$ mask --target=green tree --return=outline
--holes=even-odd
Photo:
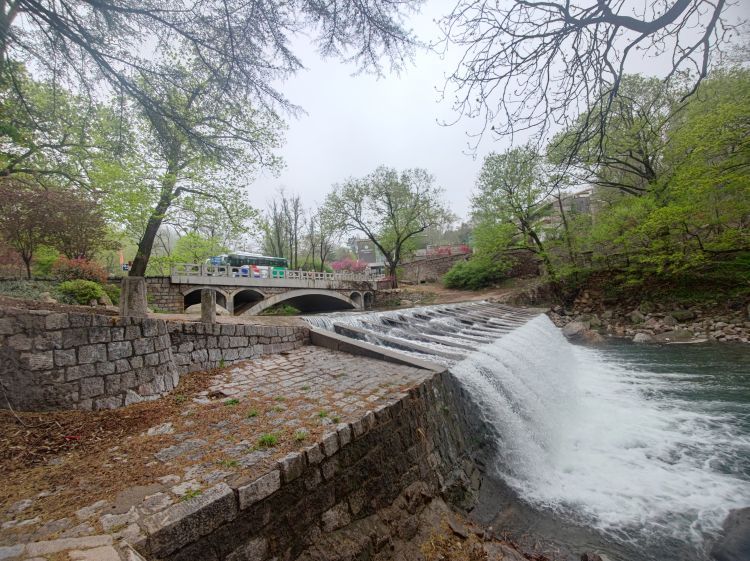
[[[361,231],[379,250],[384,256],[389,272],[393,279],[393,287],[397,286],[396,273],[399,265],[418,235],[430,228],[451,222],[455,219],[442,200],[442,190],[434,186],[434,179],[426,170],[415,168],[401,172],[387,167],[380,167],[371,174],[361,179],[351,179],[335,187],[326,200],[326,215],[344,231]]]
[[[112,207],[128,213],[127,204],[122,202],[143,193],[145,202],[140,204],[136,216],[146,222],[141,227],[137,251],[129,275],[143,277],[159,228],[176,213],[210,207],[222,209],[225,217],[239,226],[247,216],[253,215],[244,190],[252,170],[260,166],[274,167],[277,161],[270,152],[278,146],[281,122],[273,113],[261,113],[246,104],[233,104],[232,99],[222,94],[223,85],[215,82],[212,77],[199,75],[196,67],[174,64],[171,82],[150,84],[149,91],[171,107],[171,111],[193,126],[200,126],[204,141],[196,144],[183,128],[164,118],[161,113],[145,111],[140,115],[135,109],[136,137],[133,144],[139,152],[140,159],[148,169],[148,174],[139,175],[138,171],[127,172],[141,180],[134,186],[115,173],[106,189]]]
[[[125,0],[1,0],[0,5],[0,69],[10,62],[25,61],[39,73],[72,86],[93,98],[108,94],[134,102],[145,112],[182,131],[193,145],[212,141],[205,134],[204,123],[174,109],[171,100],[154,91],[153,84],[169,84],[173,78],[174,53],[194,59],[198,76],[210,76],[222,94],[212,100],[218,105],[229,99],[232,105],[243,103],[262,110],[295,108],[278,89],[278,83],[304,66],[292,48],[291,38],[310,29],[322,55],[346,58],[364,70],[381,71],[383,59],[398,68],[410,56],[416,41],[402,22],[404,15],[418,8],[419,1],[396,2],[389,0],[345,0],[323,3],[312,0],[297,2],[268,2],[260,0],[145,0],[136,2]]]
[[[481,254],[497,255],[508,248],[524,248],[539,254],[543,260],[551,277],[555,278],[555,270],[544,242],[542,231],[542,220],[550,211],[549,197],[556,185],[550,182],[548,173],[544,166],[543,159],[533,146],[527,145],[511,149],[501,154],[491,153],[485,159],[477,183],[477,192],[472,199],[472,215],[477,224],[474,233],[475,245]]]

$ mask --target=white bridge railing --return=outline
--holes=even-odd
[[[238,267],[204,264],[180,263],[172,266],[172,276],[200,277],[210,276],[215,277],[244,278],[264,279],[269,281],[298,280],[343,281],[375,281],[384,279],[386,275],[375,275],[360,273],[339,272],[335,273],[280,269],[275,270],[264,268],[254,272],[251,267]]]

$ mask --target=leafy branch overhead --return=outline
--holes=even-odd
[[[668,67],[665,79],[670,80],[687,74],[688,95],[694,92],[720,51],[738,31],[738,26],[727,12],[733,3],[725,0],[660,0],[640,4],[615,0],[589,0],[563,1],[511,0],[507,2],[490,3],[474,0],[459,0],[452,12],[441,20],[445,45],[457,46],[461,53],[459,62],[448,78],[445,89],[446,96],[455,94],[454,105],[458,113],[479,120],[478,139],[488,132],[498,136],[512,138],[525,131],[543,136],[556,128],[572,126],[582,111],[589,116],[576,127],[576,142],[567,146],[573,151],[594,139],[603,140],[627,68],[636,61],[661,58]]]

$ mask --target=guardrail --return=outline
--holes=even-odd
[[[292,280],[353,281],[376,281],[384,279],[386,275],[372,275],[361,273],[335,273],[281,269],[264,269],[254,272],[251,267],[237,267],[216,265],[183,263],[172,265],[171,276],[203,277],[207,276],[237,278],[246,278],[265,279],[270,281],[277,280]]]

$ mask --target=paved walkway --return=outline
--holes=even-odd
[[[430,372],[310,346],[279,355],[270,355],[228,367],[211,378],[197,391],[180,394],[181,388],[161,400],[101,414],[104,424],[131,426],[135,419],[150,423],[117,437],[115,442],[102,437],[98,443],[54,457],[44,466],[3,466],[9,475],[0,492],[0,559],[92,560],[103,561],[136,559],[134,552],[117,551],[119,540],[136,543],[145,536],[141,527],[146,519],[223,481],[235,489],[282,463],[294,452],[319,453],[327,438],[376,407],[404,396],[404,392],[429,376]]]

